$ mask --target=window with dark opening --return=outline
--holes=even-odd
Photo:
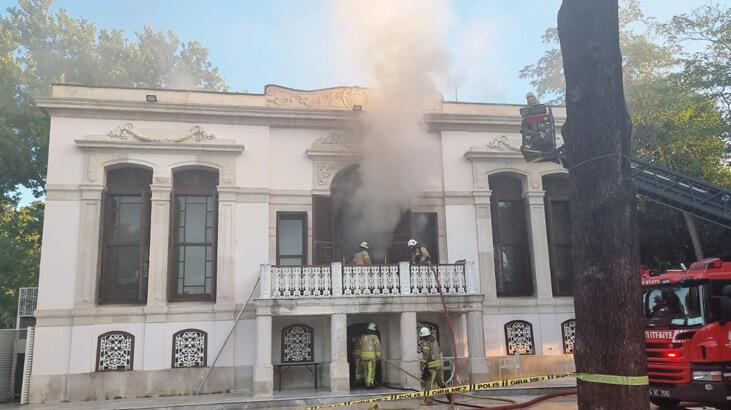
[[[489,175],[489,186],[492,191],[491,198],[491,208],[497,296],[533,296],[533,283],[527,235],[526,210],[522,194],[521,179],[504,174]]]
[[[215,295],[217,218],[217,201],[216,188],[218,184],[218,172],[198,169],[174,171],[173,180],[173,230],[172,237],[170,294],[171,300],[215,300]]]
[[[106,178],[106,190],[103,198],[101,266],[99,297],[100,303],[136,304],[145,302],[147,297],[147,283],[149,258],[150,196],[149,186],[152,181],[152,170],[133,167],[126,167],[108,170]]]
[[[307,212],[277,212],[277,265],[283,266],[300,265],[307,265]]]
[[[571,225],[569,203],[569,184],[568,177],[564,175],[551,175],[543,177],[543,186],[546,193],[545,200],[545,205],[549,250],[553,296],[573,296],[573,278],[574,272],[572,260]]]

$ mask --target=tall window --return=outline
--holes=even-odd
[[[277,212],[277,265],[283,266],[296,265],[307,265],[307,212]]]
[[[491,208],[497,292],[498,296],[533,296],[533,285],[528,240],[527,242],[526,210],[522,196],[521,181],[517,178],[503,174],[489,175],[489,184],[492,191],[491,202]]]
[[[177,171],[173,176],[173,236],[171,256],[172,260],[171,266],[170,295],[171,300],[215,300],[217,214],[217,203],[216,188],[218,184],[218,173],[214,171],[193,169]]]
[[[571,226],[569,206],[569,186],[568,177],[564,175],[550,175],[543,178],[543,185],[546,192],[545,204],[551,272],[553,296],[572,296],[574,270],[572,261]]]
[[[99,299],[100,303],[123,303],[127,304],[144,303],[147,297],[147,284],[149,253],[150,199],[149,185],[152,181],[152,172],[147,169],[127,167],[108,170],[106,178],[106,190],[103,201],[101,267]]]

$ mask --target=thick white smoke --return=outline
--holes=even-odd
[[[441,97],[437,85],[448,77],[448,60],[444,45],[447,25],[452,15],[447,2],[432,0],[371,0],[367,1],[339,1],[335,3],[337,19],[343,38],[379,95],[378,99],[363,115],[365,133],[362,140],[363,157],[359,167],[360,185],[350,201],[349,230],[345,234],[346,244],[358,243],[361,238],[381,242],[379,248],[387,247],[391,240],[390,235],[397,224],[403,211],[410,209],[413,199],[418,197],[440,177],[438,164],[432,162],[440,157],[435,150],[436,144],[430,144],[436,137],[428,132],[423,123],[423,115],[439,103]]]

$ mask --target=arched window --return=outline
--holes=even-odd
[[[575,345],[576,325],[575,319],[570,319],[561,323],[562,336],[563,344],[563,350],[565,354],[573,354]]]
[[[439,342],[439,328],[436,324],[429,322],[417,322],[417,336],[419,331],[423,327],[427,327],[431,332],[437,342]],[[420,337],[418,338],[417,345],[417,354],[420,354],[422,350],[422,346],[423,342]]]
[[[106,176],[106,189],[103,200],[101,266],[99,297],[100,303],[113,303],[134,304],[147,302],[147,283],[149,259],[150,215],[150,185],[152,181],[152,171],[147,169],[127,166],[108,170]]]
[[[314,360],[314,338],[313,329],[307,325],[297,324],[286,327],[282,331],[281,356],[281,362],[285,363],[310,362]]]
[[[173,172],[173,229],[171,245],[170,284],[170,297],[171,301],[194,300],[215,300],[217,218],[217,197],[218,171],[199,169],[187,169]]]
[[[571,224],[569,206],[569,196],[570,192],[568,176],[561,174],[556,174],[543,177],[543,186],[546,192],[545,201],[545,207],[548,237],[553,296],[572,296],[574,270],[572,261]]]
[[[207,332],[196,329],[185,329],[177,332],[173,335],[173,344],[172,367],[175,368],[205,367],[207,364]]]
[[[491,210],[495,267],[497,296],[533,296],[533,285],[526,220],[526,209],[522,194],[521,180],[517,176],[506,173],[489,175],[489,185],[492,192],[491,197]]]
[[[535,354],[535,348],[532,324],[526,321],[520,320],[516,320],[505,323],[505,336],[507,349],[507,353],[511,355],[517,352],[524,355],[531,355]]]
[[[111,331],[98,336],[97,349],[96,371],[100,372],[109,371],[122,371],[133,370],[134,350],[134,336],[129,333],[121,331]]]

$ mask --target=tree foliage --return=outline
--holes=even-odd
[[[27,206],[17,209],[10,203],[6,201],[0,201],[0,326],[5,327],[14,327],[18,294],[18,288],[37,286],[40,259],[44,204],[40,201],[36,201]]]
[[[33,97],[48,94],[52,82],[93,85],[168,88],[191,88],[211,90],[227,90],[226,86],[219,72],[208,59],[208,50],[196,41],[184,43],[172,32],[159,32],[147,26],[130,41],[122,30],[99,30],[94,23],[82,18],[73,18],[64,10],[52,11],[53,0],[19,0],[18,5],[7,9],[7,14],[0,16],[0,188],[4,198],[17,200],[17,187],[22,184],[40,194],[44,184],[47,164],[48,120],[33,105]]]

